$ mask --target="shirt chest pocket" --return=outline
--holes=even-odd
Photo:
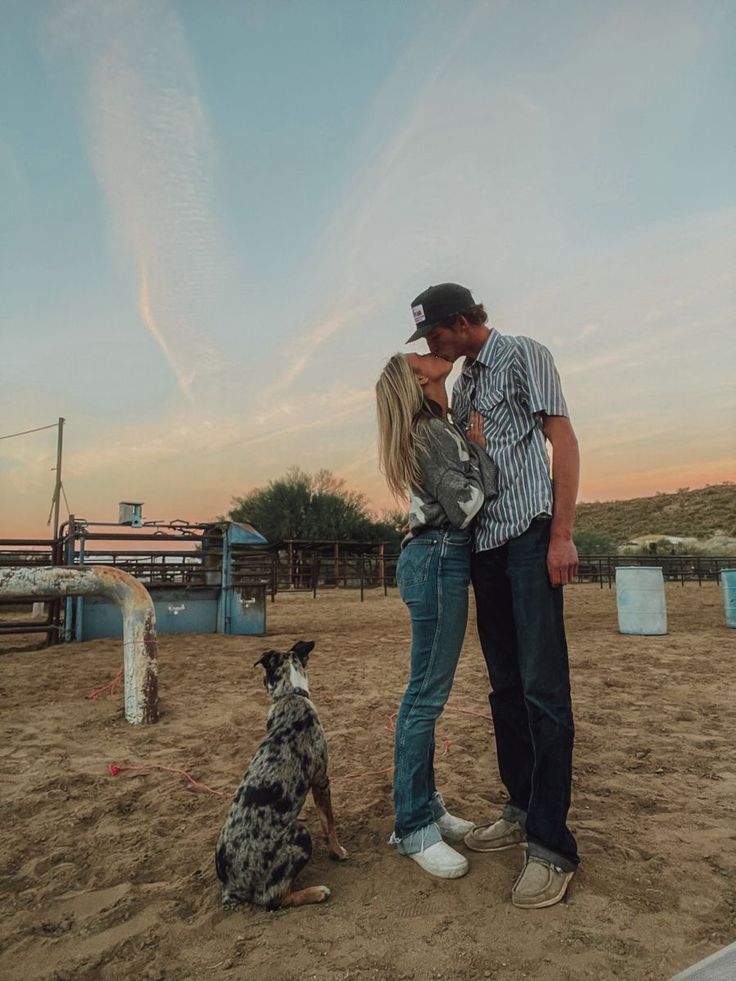
[[[506,403],[506,394],[502,388],[495,388],[476,392],[472,407],[481,413],[486,419],[490,419],[498,414]]]

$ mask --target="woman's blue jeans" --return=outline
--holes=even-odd
[[[449,697],[466,630],[470,573],[471,535],[463,531],[430,529],[420,533],[405,545],[398,560],[396,576],[401,597],[408,607],[412,625],[412,640],[409,682],[401,703],[396,724],[394,784],[395,834],[401,852],[411,854],[440,840],[440,834],[434,822],[445,810],[437,793],[434,774],[435,724]]]

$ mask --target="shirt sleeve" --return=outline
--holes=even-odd
[[[484,503],[487,493],[496,493],[494,465],[488,459],[488,467],[484,469],[479,457],[473,453],[461,435],[439,420],[432,420],[427,427],[428,446],[425,452],[420,454],[420,465],[422,472],[422,484],[441,506],[450,524],[459,529],[467,528]]]
[[[518,336],[518,367],[521,392],[532,414],[542,413],[553,416],[570,416],[562,390],[560,378],[551,353],[544,345],[530,338]]]

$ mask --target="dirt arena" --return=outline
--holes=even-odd
[[[113,677],[121,666],[121,641],[102,641],[0,656],[2,820],[0,824],[0,976],[5,979],[326,979],[476,979],[560,981],[583,979],[663,979],[736,938],[736,701],[733,696],[736,632],[725,627],[720,589],[713,585],[668,587],[669,636],[644,638],[617,634],[614,591],[579,584],[566,590],[577,731],[575,782],[571,816],[584,862],[563,905],[526,913],[510,906],[510,891],[522,854],[470,855],[471,871],[461,880],[435,881],[385,843],[391,831],[391,715],[397,707],[405,677],[410,625],[398,595],[373,593],[361,605],[357,592],[281,596],[269,608],[269,637],[164,636],[159,639],[161,719],[156,726],[132,728],[122,719],[122,698],[87,700],[88,692]],[[312,694],[328,734],[334,804],[339,832],[351,860],[339,865],[328,860],[310,798],[305,814],[315,840],[315,856],[298,881],[329,884],[333,894],[327,904],[274,913],[253,909],[223,912],[213,865],[214,844],[230,801],[192,788],[182,777],[159,769],[108,775],[108,764],[139,763],[181,768],[229,796],[262,735],[267,699],[254,661],[266,647],[284,647],[300,637],[318,641],[309,665]],[[496,773],[482,657],[471,625],[449,708],[438,724],[438,781],[453,810],[480,822],[496,814],[505,798]]]

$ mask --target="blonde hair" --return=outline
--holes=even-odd
[[[377,403],[379,468],[385,477],[389,488],[396,498],[406,497],[411,486],[419,484],[421,474],[418,462],[418,451],[427,449],[426,419],[432,415],[414,372],[402,354],[395,354],[388,361],[375,386]]]

